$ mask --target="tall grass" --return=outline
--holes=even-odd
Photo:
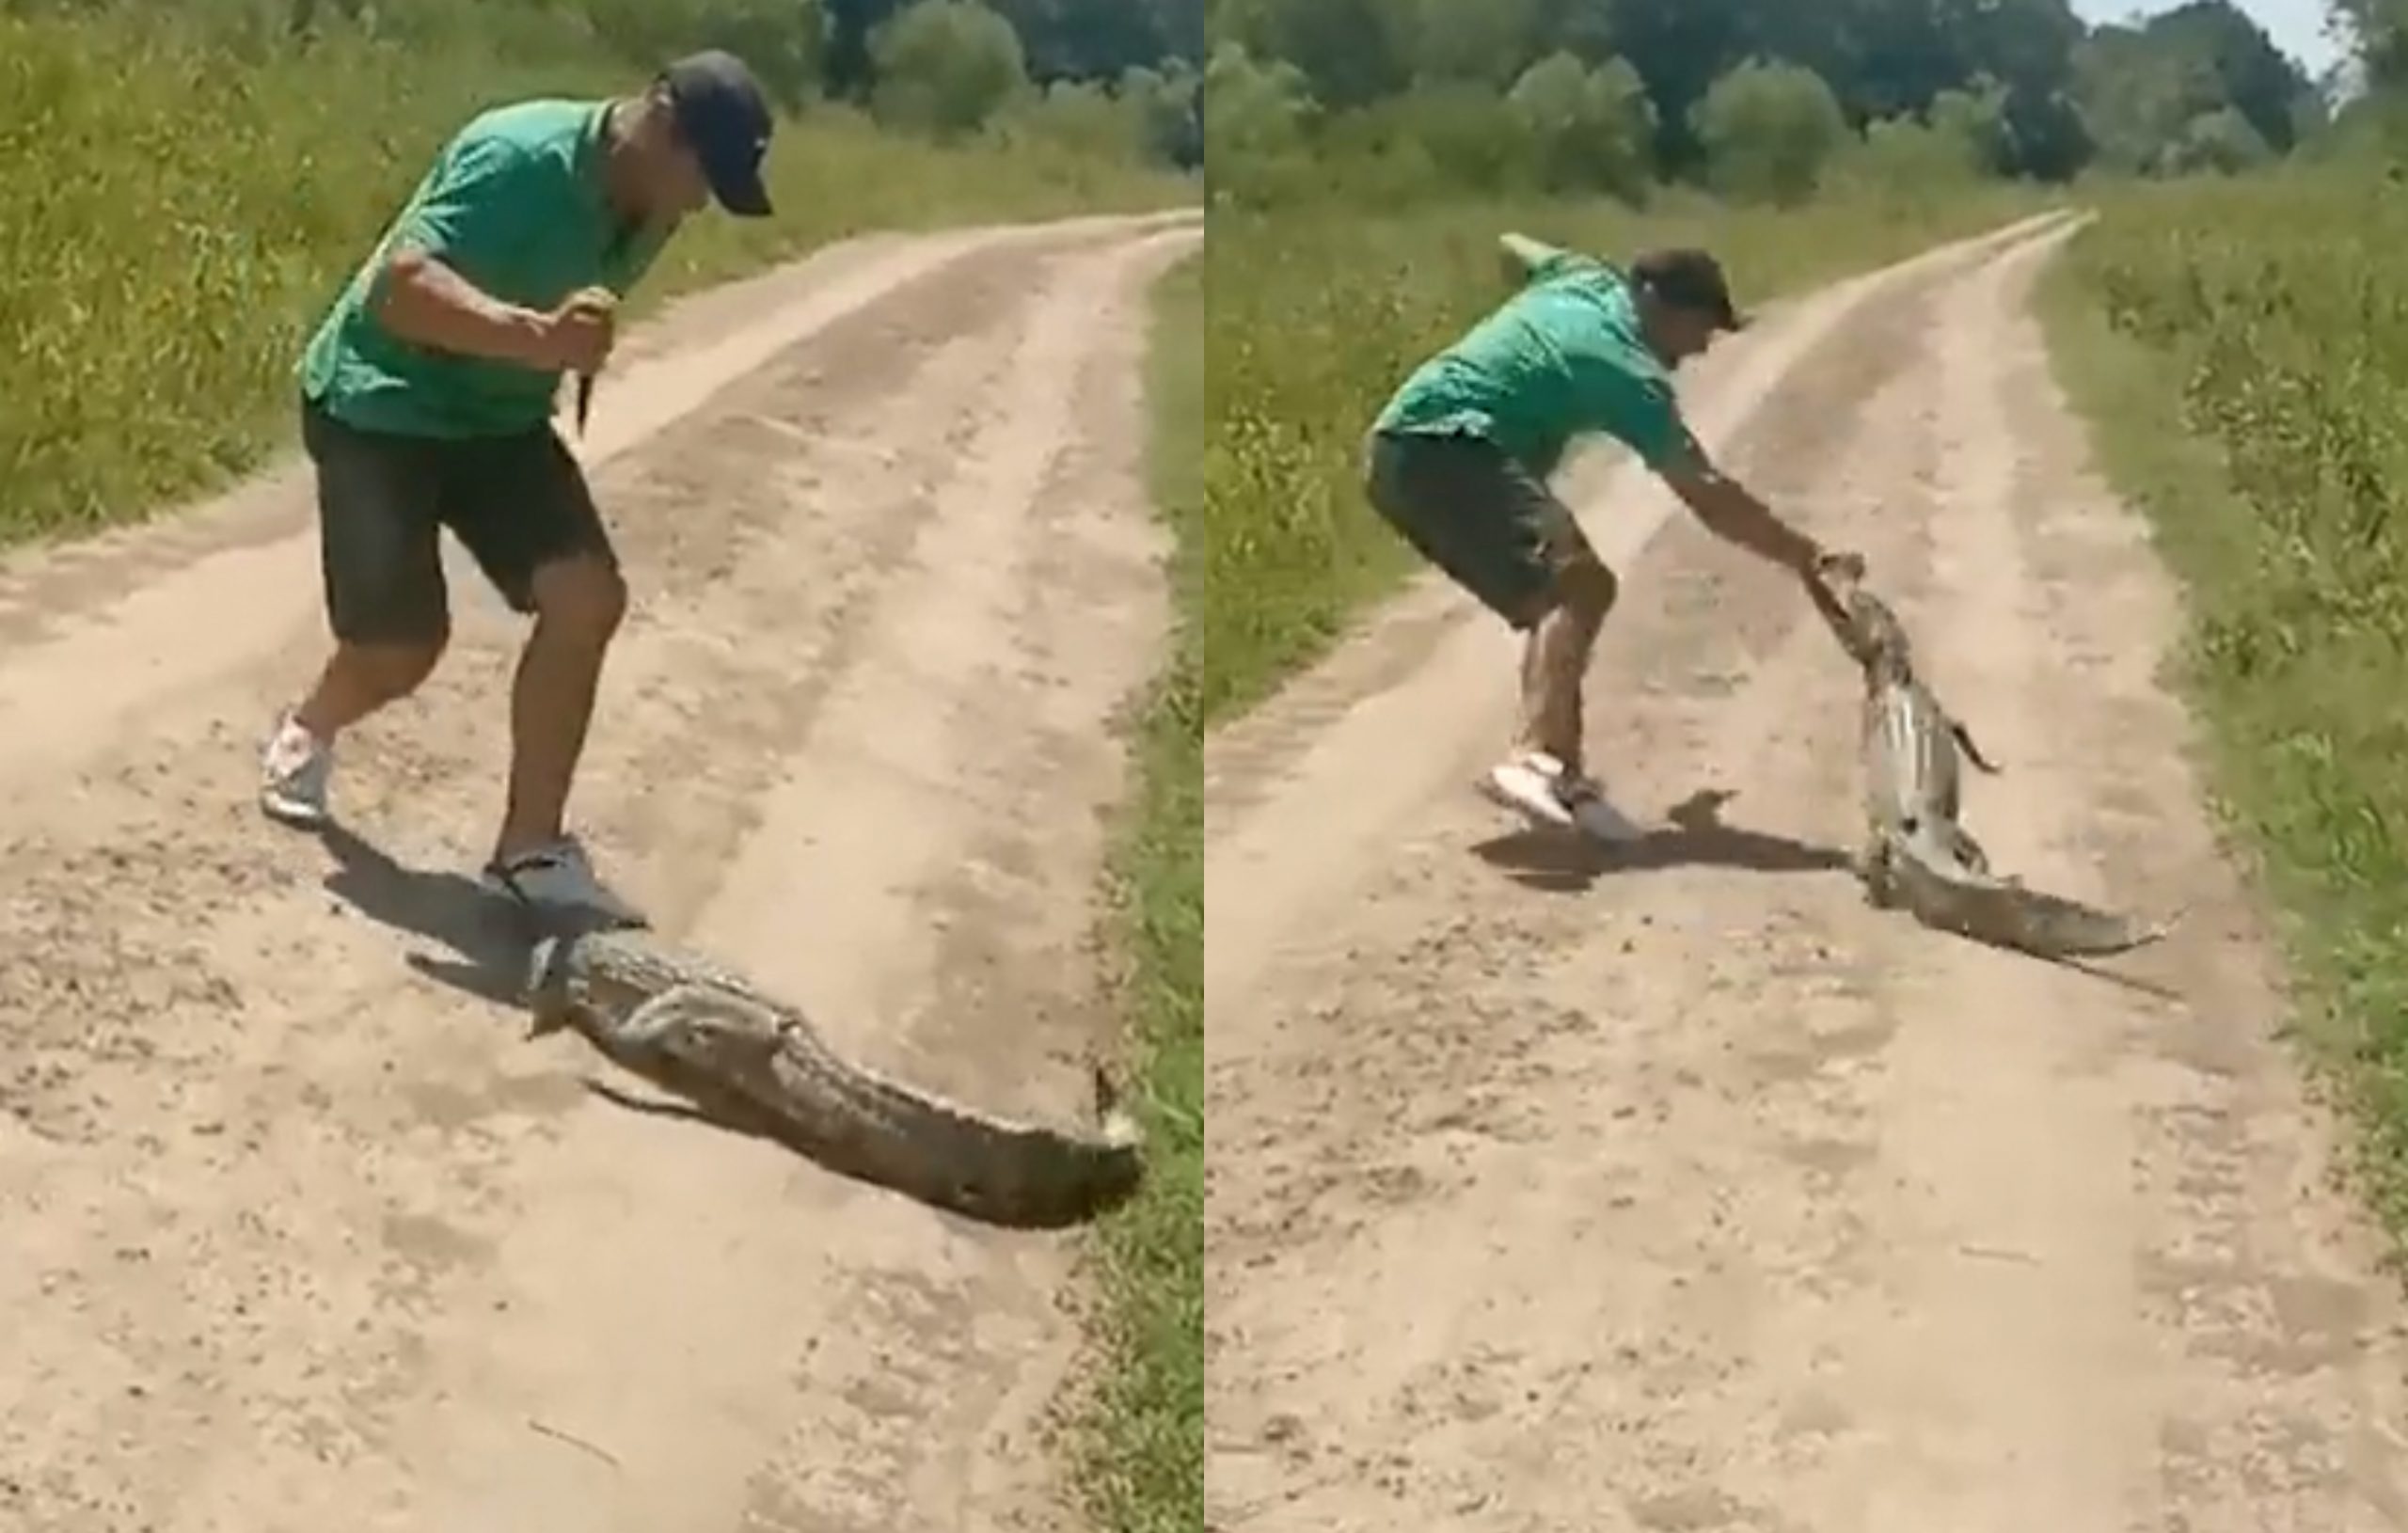
[[[2392,269],[2408,212],[2379,168],[2345,164],[2248,180],[2116,189],[2050,276],[2043,303],[2062,379],[2093,425],[2097,450],[2118,488],[2151,519],[2160,548],[2189,592],[2182,678],[2210,735],[2218,808],[2277,906],[2309,1056],[2358,1111],[2361,1181],[2395,1238],[2408,1237],[2408,298]]]
[[[1364,603],[1384,594],[1412,566],[1409,552],[1361,501],[1357,463],[1363,433],[1404,374],[1503,296],[1495,236],[1508,229],[1610,255],[1662,242],[1705,244],[1722,256],[1744,306],[1868,268],[2040,209],[2038,194],[1989,184],[1941,198],[1842,197],[1795,212],[1730,209],[1692,197],[1658,195],[1643,213],[1609,201],[1460,201],[1383,216],[1353,204],[1330,211],[1212,209],[1208,244],[1209,333],[1205,588],[1201,706],[1207,721],[1244,706],[1329,642]]]
[[[489,33],[464,28],[404,44],[339,35],[301,49],[267,24],[233,25],[247,11],[224,0],[202,26],[193,17],[0,15],[0,541],[130,519],[250,467],[289,440],[292,368],[305,338],[444,138],[476,109],[521,95],[623,89],[638,76],[598,54],[542,55],[534,37],[514,45],[509,22],[529,8],[497,2],[469,11]],[[784,126],[770,166],[779,218],[754,225],[706,214],[681,234],[632,307],[639,314],[663,298],[860,230],[1167,204],[1190,195],[1179,182],[1117,160],[1028,140],[943,149],[879,132],[848,110],[819,104]]]
[[[1200,268],[1190,259],[1167,277],[1158,292],[1151,352],[1151,460],[1156,501],[1176,539],[1171,569],[1175,627],[1170,657],[1142,724],[1136,749],[1138,803],[1114,861],[1147,1085],[1146,1128],[1154,1163],[1138,1202],[1105,1225],[1102,1248],[1107,1319],[1101,1337],[1114,1362],[1097,1396],[1085,1459],[1086,1477],[1100,1525],[1116,1533],[1194,1533],[1202,1505],[1202,1200],[1204,1177],[1202,985],[1201,726],[1197,706],[1204,601],[1202,462],[1205,317]]]

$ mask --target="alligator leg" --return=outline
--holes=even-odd
[[[1944,834],[1950,853],[1962,867],[1976,875],[1987,876],[1989,872],[1987,854],[1976,840],[1960,825],[1952,823],[1946,827]]]
[[[1877,909],[1888,909],[1894,903],[1896,891],[1892,866],[1892,845],[1889,836],[1876,827],[1868,835],[1856,860],[1856,871],[1864,887],[1868,904]]]
[[[1982,753],[1967,728],[1952,716],[1948,720],[1949,729],[1958,745],[1964,756],[1985,773],[1997,775],[2001,768]]]

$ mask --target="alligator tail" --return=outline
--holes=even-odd
[[[823,1163],[962,1215],[1010,1227],[1051,1228],[1091,1221],[1126,1201],[1144,1180],[1143,1134],[1101,1067],[1094,1071],[1095,1101],[1092,1124],[1075,1130],[1018,1121],[974,1109],[837,1055],[819,1039],[790,1036],[772,1067],[781,1087],[778,1102],[761,1102],[800,1131]]]
[[[2154,923],[2101,909],[2061,895],[1974,873],[1917,837],[1894,848],[1892,872],[1906,906],[1925,925],[1982,942],[2047,958],[2102,956],[2124,953],[2163,940],[2183,916],[2181,909]]]

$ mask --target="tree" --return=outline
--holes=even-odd
[[[789,107],[798,105],[822,88],[828,21],[819,0],[582,0],[597,40],[638,68],[650,69],[672,57],[704,47],[723,48],[746,59],[768,92]]]
[[[1257,62],[1239,43],[1225,41],[1216,46],[1199,85],[1202,117],[1208,126],[1203,152],[1208,191],[1214,196],[1250,197],[1261,191],[1271,171],[1284,164],[1300,160],[1307,134],[1319,119],[1321,110],[1301,70],[1284,61]]]
[[[2287,150],[2295,142],[2294,111],[2300,96],[2313,88],[2302,68],[2276,48],[2260,25],[2226,0],[2195,0],[2149,20],[2142,31],[2146,42],[2193,60],[2215,81],[2221,99],[2247,121],[2257,136],[2273,150]]]
[[[1693,130],[1706,158],[1710,179],[1720,190],[1742,198],[1789,204],[1812,196],[1826,164],[1850,134],[1839,100],[1818,74],[1798,66],[1754,59],[1725,75],[1712,87],[1695,111]]]
[[[1534,0],[1485,0],[1470,6],[1460,0],[1395,0],[1394,25],[1418,84],[1478,83],[1501,91],[1536,55],[1537,17]]]
[[[995,9],[1012,24],[1026,51],[1029,75],[1041,83],[1061,79],[1110,81],[1131,69],[1156,66],[1176,55],[1200,60],[1204,11],[1199,0],[992,0]]]
[[[1559,51],[1567,52],[1582,63],[1594,67],[1617,56],[1616,11],[1622,0],[1529,0],[1529,40],[1533,54]]]
[[[828,45],[826,73],[832,90],[852,99],[866,96],[871,85],[870,38],[899,8],[900,0],[825,0],[828,21]]]
[[[1649,178],[1656,124],[1643,82],[1626,61],[1617,59],[1592,70],[1568,50],[1559,50],[1525,70],[1507,97],[1530,139],[1542,182],[1553,190],[1599,189],[1630,198],[1641,194]]]
[[[1201,166],[1203,151],[1200,105],[1201,77],[1196,70],[1175,57],[1159,70],[1139,67],[1125,72],[1119,86],[1121,96],[1136,105],[1145,152],[1149,156],[1187,169]]]
[[[1801,0],[1615,0],[1611,24],[1615,51],[1631,62],[1647,85],[1658,125],[1657,159],[1671,169],[1694,164],[1700,150],[1695,131],[1697,109],[1716,79],[1756,52],[1763,12],[1785,5],[1810,9]]]
[[[2008,96],[2004,87],[1983,76],[1967,88],[1943,90],[1935,96],[1925,117],[1929,129],[1939,137],[1944,149],[1957,156],[1967,170],[1988,175],[2009,168],[2015,147],[2008,119]]]
[[[1403,91],[1413,83],[1418,37],[1418,0],[1224,0],[1214,14],[1219,37],[1241,47],[1250,58],[1287,62],[1302,73],[1317,101],[1334,110],[1359,107]],[[1454,0],[1455,4],[1478,4],[1481,0]]]
[[[2287,151],[2300,140],[2301,103],[2313,95],[2313,87],[2297,66],[2278,52],[2255,23],[2221,0],[2198,0],[2136,26],[2099,28],[2077,52],[2077,97],[2102,162],[2121,169],[2149,173],[2171,172],[2207,162],[2254,162],[2259,152]],[[2235,134],[2221,115],[2230,111],[2251,130],[2246,137]]]
[[[2397,85],[2408,75],[2408,0],[2328,0],[2333,24],[2361,65],[2368,87],[2378,90]]]
[[[1022,46],[1008,21],[974,0],[916,0],[882,24],[868,41],[875,75],[873,105],[879,119],[949,139],[975,131],[1028,83]]]
[[[2241,109],[2229,106],[2195,119],[2187,128],[2169,168],[2183,172],[2206,170],[2229,174],[2258,166],[2273,158],[2274,151]]]

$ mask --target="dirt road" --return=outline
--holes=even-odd
[[[1468,789],[1509,729],[1512,641],[1449,592],[1418,589],[1324,667],[1212,748],[1208,874],[1210,1525],[1219,1533],[1444,1528],[1452,1533],[2350,1533],[2408,1526],[2400,1304],[2319,1180],[2322,1149],[2273,1030],[2280,1013],[2251,912],[2196,804],[2185,717],[2154,682],[2178,613],[2139,524],[2092,479],[2025,303],[2052,238],[2020,230],[1795,304],[1687,385],[1703,431],[1735,466],[1827,539],[1861,548],[1916,637],[1934,679],[2006,774],[1972,782],[1968,817],[1998,863],[2046,886],[2152,909],[2194,900],[2186,928],[2108,980],[1942,939],[1865,907],[1841,863],[1855,833],[1854,677],[1784,578],[1709,540],[1639,476],[1587,470],[1575,501],[1627,584],[1592,675],[1590,748],[1625,808],[1678,826],[1610,871],[1523,833]]]
[[[307,484],[286,475],[180,521],[5,567],[0,586],[0,1526],[27,1533],[840,1533],[1068,1527],[1041,1440],[1080,1333],[1065,1304],[1069,1241],[972,1226],[749,1141],[611,1106],[585,1089],[608,1071],[572,1035],[526,1042],[469,886],[499,807],[515,624],[456,562],[454,649],[426,692],[346,740],[335,789],[344,830],[324,842],[268,826],[251,807],[255,739],[323,655]],[[1143,289],[1198,232],[1176,216],[866,242],[684,307],[602,381],[587,451],[636,589],[571,814],[656,920],[812,1005],[841,1048],[1000,1110],[1073,1116],[1085,1103],[1083,1052],[1110,1025],[1086,955],[1103,810],[1122,790],[1114,716],[1149,674],[1163,606],[1140,466]]]

